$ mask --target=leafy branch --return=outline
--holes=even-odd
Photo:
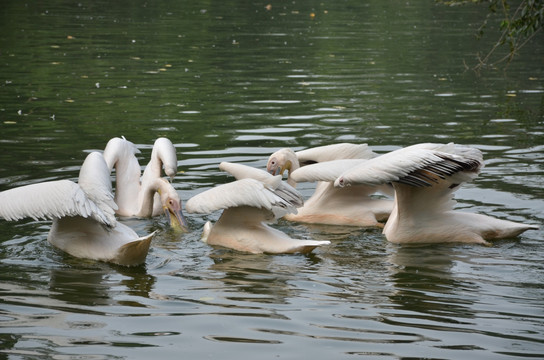
[[[479,37],[482,37],[490,17],[495,14],[499,14],[502,18],[499,28],[501,34],[491,49],[483,56],[478,52],[478,64],[472,69],[478,71],[487,66],[496,66],[497,64],[505,62],[509,64],[512,60],[528,42],[544,28],[544,0],[522,0],[516,7],[512,8],[509,0],[438,0],[438,2],[447,5],[461,5],[469,3],[488,3],[489,13],[479,29]],[[492,62],[491,61],[493,56],[498,49],[505,45],[509,47],[509,53]]]

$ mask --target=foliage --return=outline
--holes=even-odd
[[[520,2],[515,2],[518,6],[512,6],[513,1],[507,0],[437,0],[441,3],[447,5],[460,5],[470,3],[487,3],[489,12],[479,29],[479,36],[482,36],[490,18],[494,15],[498,14],[503,19],[500,23],[499,28],[501,35],[492,48],[485,56],[478,55],[479,62],[473,69],[478,70],[485,66],[494,65],[505,61],[508,63],[518,54],[521,48],[525,45],[538,33],[544,28],[544,0],[524,0]],[[492,57],[496,50],[503,45],[507,45],[509,49],[508,54],[491,63]]]

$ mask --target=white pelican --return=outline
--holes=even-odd
[[[110,171],[115,167],[116,173],[115,201],[118,207],[117,214],[123,216],[151,217],[163,213],[167,214],[172,227],[187,231],[187,225],[182,210],[181,200],[175,188],[165,179],[161,177],[161,169],[164,165],[165,174],[172,178],[176,175],[177,169],[176,149],[168,138],[160,138],[155,141],[151,155],[151,159],[146,167],[142,176],[140,166],[135,154],[140,152],[133,143],[123,138],[112,138],[107,144],[103,154]]]
[[[190,213],[209,213],[223,209],[223,212],[219,219],[213,226],[208,221],[204,227],[202,240],[210,245],[217,245],[241,251],[253,253],[308,253],[318,246],[330,244],[330,241],[301,240],[293,239],[282,232],[267,225],[266,223],[272,222],[285,213],[296,211],[296,207],[302,205],[302,199],[297,191],[290,186],[282,182],[281,176],[270,176],[263,171],[264,175],[262,180],[253,179],[251,174],[233,182],[217,186],[193,197],[186,202],[186,210]]]
[[[277,151],[270,155],[267,164],[267,171],[272,174],[283,174],[287,169],[288,173],[287,183],[294,187],[296,183],[290,176],[292,172],[303,166],[321,162],[342,159],[370,159],[377,155],[365,144],[339,143],[336,144],[321,146],[303,150],[296,152],[289,148],[284,148]]]
[[[139,265],[145,261],[153,234],[140,237],[129,227],[116,221],[115,216],[116,205],[113,199],[109,170],[102,155],[97,152],[92,152],[86,158],[80,170],[78,184],[68,180],[52,181],[24,186],[0,192],[0,217],[9,220],[17,220],[27,217],[38,219],[53,219],[52,226],[48,235],[48,240],[51,244],[73,256],[129,266]]]
[[[389,241],[395,243],[425,243],[456,242],[488,244],[486,240],[514,237],[529,229],[538,229],[538,227],[495,218],[485,215],[458,211],[454,211],[453,192],[464,182],[469,181],[476,177],[483,165],[482,153],[474,148],[453,144],[433,144],[427,143],[412,146],[394,151],[368,161],[342,174],[335,182],[335,186],[343,187],[353,184],[364,184],[375,185],[392,182],[395,190],[395,206],[384,228],[383,232]]]
[[[279,150],[270,156],[267,165],[267,171],[273,174],[288,171],[288,183],[295,187],[297,182],[317,182],[315,192],[295,214],[287,214],[284,218],[290,221],[335,225],[368,226],[383,226],[382,222],[386,221],[393,208],[393,200],[371,197],[371,195],[379,191],[391,196],[393,192],[388,184],[376,186],[361,185],[348,188],[334,188],[334,180],[345,170],[367,160],[377,156],[366,144],[357,144],[343,143],[313,148],[296,152],[287,148]],[[301,164],[311,164],[302,167]],[[340,161],[338,159],[351,159]]]

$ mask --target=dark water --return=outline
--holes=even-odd
[[[544,72],[542,36],[535,38],[506,70],[486,69],[479,75],[464,67],[476,64],[475,53],[488,50],[498,35],[490,24],[482,41],[473,36],[486,15],[486,6],[446,7],[427,2],[339,1],[301,1],[269,2],[150,2],[60,1],[38,2],[3,1],[0,17],[0,190],[55,179],[75,179],[87,151],[103,149],[109,138],[123,135],[140,147],[142,165],[149,159],[150,146],[158,136],[168,136],[177,146],[180,172],[173,183],[184,201],[211,186],[232,180],[216,168],[224,160],[264,168],[268,155],[283,146],[298,149],[344,141],[370,144],[379,153],[420,142],[454,142],[476,146],[484,152],[486,166],[478,178],[457,192],[458,207],[502,218],[543,225],[544,199]],[[544,299],[543,230],[528,232],[515,239],[500,240],[489,247],[466,245],[399,246],[388,243],[378,229],[302,225],[280,221],[276,226],[294,237],[332,240],[332,244],[309,255],[251,255],[207,246],[199,240],[203,223],[220,215],[188,215],[192,233],[179,236],[169,230],[165,218],[125,220],[141,234],[159,230],[144,267],[126,268],[72,258],[46,243],[49,221],[0,222],[0,355],[12,359],[54,358],[58,359],[241,358],[367,358],[500,359],[541,358],[544,353]],[[301,184],[300,191],[309,197],[313,184]]]

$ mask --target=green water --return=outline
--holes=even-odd
[[[75,179],[87,152],[103,149],[110,137],[124,136],[139,146],[141,164],[147,163],[154,139],[166,135],[177,147],[179,171],[173,183],[184,201],[211,186],[233,180],[217,168],[220,161],[234,161],[264,169],[269,154],[282,147],[298,149],[341,142],[367,143],[378,153],[421,142],[454,142],[476,146],[483,151],[486,165],[479,177],[456,193],[459,208],[511,220],[539,224],[544,220],[543,141],[544,68],[542,35],[536,37],[506,69],[485,69],[478,75],[464,66],[477,64],[476,53],[488,51],[497,35],[493,17],[481,41],[474,36],[487,13],[485,6],[446,7],[430,2],[347,1],[209,2],[3,1],[0,16],[0,190],[50,180]],[[378,229],[302,225],[281,221],[275,226],[294,237],[330,240],[332,244],[309,255],[251,255],[210,247],[200,241],[201,226],[220,217],[218,213],[187,216],[192,232],[180,236],[170,231],[165,218],[122,220],[141,234],[158,231],[144,267],[126,268],[72,258],[46,243],[49,221],[0,222],[0,355],[12,359],[56,358],[81,359],[211,358],[236,359],[242,357],[335,359],[350,358],[516,359],[541,357],[544,352],[544,267],[542,263],[542,229],[494,243],[491,247],[467,245],[399,246],[388,243]],[[304,197],[310,197],[314,184],[299,184]]]

